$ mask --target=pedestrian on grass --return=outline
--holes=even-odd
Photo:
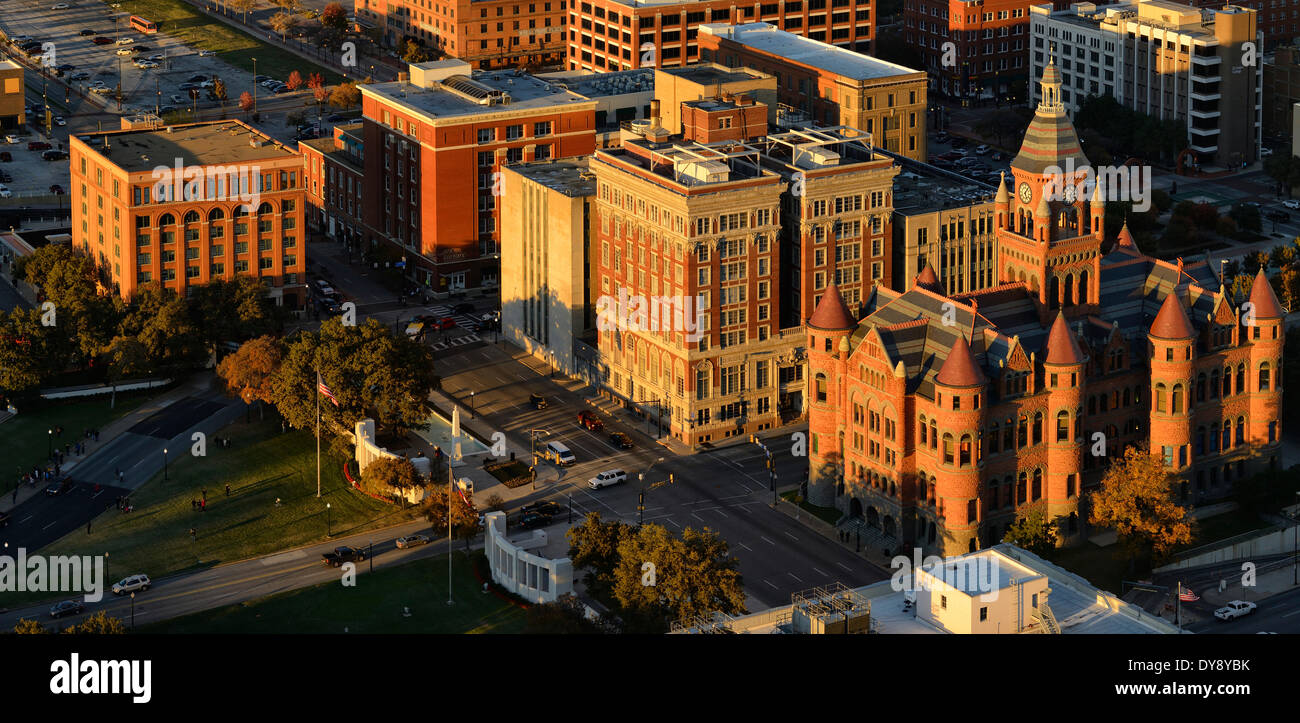
[[[192,541],[196,542],[197,538],[197,532],[196,528],[190,528],[189,533],[192,537]]]
[[[227,483],[225,486],[225,496],[229,497],[230,495],[230,485]]]

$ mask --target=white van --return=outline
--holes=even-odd
[[[588,481],[589,486],[593,489],[597,489],[625,482],[627,478],[625,471],[621,469],[611,469],[600,473]]]
[[[544,452],[544,457],[548,460],[559,466],[570,466],[576,462],[576,458],[569,448],[560,442],[549,442],[546,446]]]

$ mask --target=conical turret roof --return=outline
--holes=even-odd
[[[987,378],[980,369],[964,336],[959,335],[935,378],[936,382],[942,385],[961,388],[983,385]]]
[[[855,328],[857,322],[847,308],[839,292],[836,284],[832,283],[826,289],[808,322],[809,326],[822,330],[843,330]]]
[[[1184,307],[1175,289],[1166,296],[1149,332],[1151,336],[1163,339],[1178,340],[1195,338],[1196,332],[1187,315]]]
[[[1079,364],[1085,362],[1085,357],[1062,312],[1059,312],[1050,329],[1046,345],[1045,364],[1066,365]]]

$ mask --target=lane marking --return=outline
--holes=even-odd
[[[787,531],[784,533],[796,541],[798,541],[799,538]]]
[[[761,539],[769,544],[773,545],[777,544],[775,543],[764,536],[760,535],[760,539]]]
[[[797,576],[792,573],[787,573],[797,581],[801,583],[803,583],[803,581]]]
[[[843,569],[847,571],[852,572],[852,569],[842,563],[838,562],[836,562],[837,565]]]
[[[753,552],[752,548],[751,548],[742,542],[737,542],[736,544],[741,547],[748,551]]]
[[[780,588],[774,584],[769,581],[765,580],[764,579],[765,584],[766,584],[775,589],[779,590]]]
[[[1284,618],[1289,617],[1298,614],[1300,614],[1300,610],[1298,610],[1285,614],[1280,617]]]
[[[815,567],[810,568],[816,573],[821,576],[825,577],[828,575],[822,571]]]

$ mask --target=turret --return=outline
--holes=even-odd
[[[1081,349],[1062,312],[1058,313],[1049,331],[1043,358],[1044,378],[1048,399],[1046,440],[1048,457],[1045,495],[1048,519],[1055,520],[1077,513],[1085,449],[1090,449],[1092,441],[1082,439],[1082,405],[1087,357]],[[1070,527],[1063,523],[1059,526],[1064,536]]]
[[[995,228],[1009,228],[1008,220],[1010,205],[1010,194],[1007,186],[1006,177],[1006,173],[1004,170],[1000,175],[1000,182],[994,204],[995,212]]]
[[[1091,232],[1100,242],[1104,237],[1105,197],[1104,183],[1099,177],[1095,185],[1093,196],[1090,203],[1090,212]]]
[[[1281,377],[1283,350],[1285,341],[1284,312],[1262,268],[1255,277],[1247,303],[1242,310],[1242,340],[1250,349],[1250,370],[1247,376],[1250,396],[1249,431],[1249,443],[1259,445],[1275,445],[1280,441]],[[1263,456],[1276,456],[1274,451],[1264,451]]]
[[[1194,385],[1196,331],[1189,319],[1182,301],[1175,286],[1166,296],[1148,334],[1151,350],[1151,388],[1150,435],[1153,455],[1163,456],[1171,471],[1178,472],[1192,463],[1191,434],[1191,410]]]
[[[1047,195],[1045,192],[1040,198],[1039,203],[1034,214],[1034,238],[1041,243],[1046,243],[1050,240],[1051,210],[1047,200]]]
[[[823,507],[834,507],[837,485],[843,474],[843,432],[839,410],[845,408],[846,373],[850,337],[857,323],[845,304],[834,283],[827,287],[806,326],[809,376],[808,397],[809,433],[809,471],[808,502]]]
[[[943,550],[931,551],[951,555],[973,551],[978,545],[977,535],[982,511],[979,504],[984,418],[987,407],[987,378],[981,369],[964,335],[959,334],[934,379],[934,400],[939,426],[937,431],[940,436],[938,465],[935,473],[938,503],[936,511],[943,516],[943,526],[947,534]]]

